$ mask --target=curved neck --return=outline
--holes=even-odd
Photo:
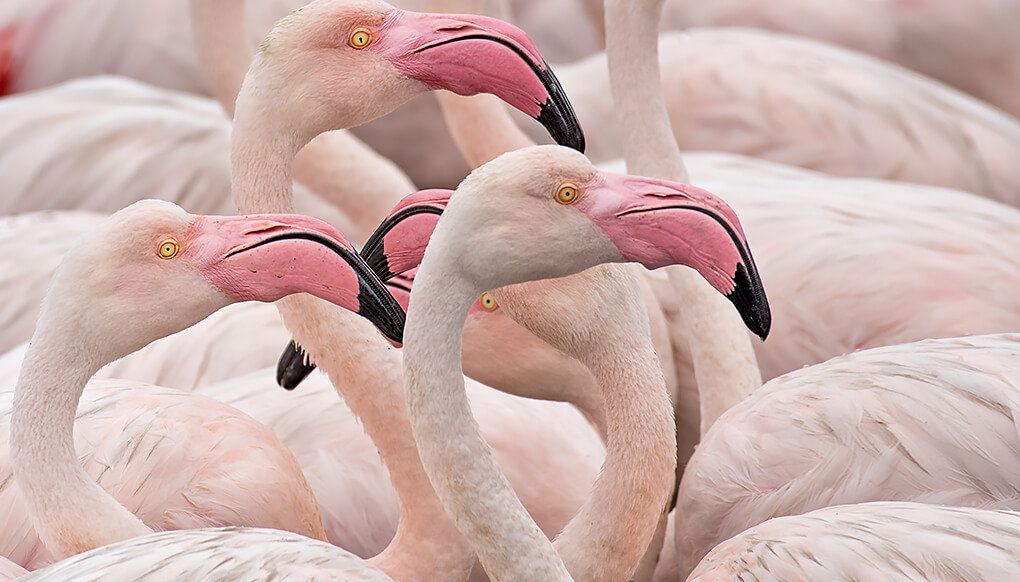
[[[74,448],[73,427],[76,410],[86,382],[105,362],[99,361],[88,348],[88,340],[73,332],[73,325],[52,328],[41,315],[39,327],[24,358],[15,393],[11,422],[11,462],[34,526],[40,538],[56,560],[117,541],[153,532],[86,474],[79,462]]]
[[[608,0],[606,4],[606,42],[612,92],[623,132],[625,158],[629,172],[655,177],[686,182],[688,177],[679,149],[672,134],[660,78],[658,60],[658,22],[662,7],[662,0],[632,2],[628,0]],[[671,268],[668,275],[676,292],[684,297],[680,316],[690,329],[690,350],[699,392],[702,436],[720,414],[744,398],[761,385],[760,373],[749,335],[739,315],[730,303],[712,288],[693,269]]]
[[[330,379],[353,413],[359,418],[387,466],[401,505],[401,516],[396,535],[390,545],[372,561],[395,579],[447,581],[466,578],[474,561],[470,546],[459,536],[436,497],[418,457],[403,398],[400,359],[368,322],[348,311],[312,297],[299,295],[285,298],[277,302],[288,330]],[[273,92],[257,91],[253,85],[252,90],[241,93],[235,117],[232,150],[232,187],[236,205],[241,213],[286,212],[293,206],[291,171],[295,155],[304,143],[300,137],[272,125],[274,114],[259,115],[260,109],[268,106],[256,98]],[[255,83],[250,74],[244,83]]]
[[[565,279],[536,281],[492,291],[503,309],[540,338],[582,362],[592,371],[602,392],[607,426],[606,460],[585,504],[557,538],[555,545],[572,575],[579,580],[608,581],[630,579],[650,543],[664,507],[673,491],[676,462],[676,447],[673,409],[656,353],[651,342],[647,311],[634,271],[622,265],[602,265]],[[578,297],[584,297],[583,305],[563,309]],[[584,321],[588,314],[600,314],[597,321]]]
[[[468,543],[459,534],[440,503],[424,470],[410,426],[404,395],[400,352],[387,344],[370,323],[357,315],[312,297],[293,295],[277,302],[285,323],[295,339],[329,377],[336,390],[359,419],[386,465],[400,504],[400,519],[394,540],[372,562],[396,580],[430,580],[441,581],[466,579],[474,562],[474,555]]]
[[[570,576],[552,545],[530,517],[496,463],[471,414],[465,392],[461,364],[461,333],[469,307],[481,292],[454,275],[455,270],[445,269],[435,235],[417,274],[411,296],[404,336],[404,374],[408,408],[422,461],[440,499],[459,530],[472,544],[486,572],[493,580],[570,580]]]

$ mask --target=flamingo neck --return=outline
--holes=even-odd
[[[672,403],[651,338],[646,306],[635,273],[623,265],[601,265],[567,278],[531,282],[493,291],[502,307],[537,336],[585,364],[592,371],[603,397],[607,427],[605,462],[588,498],[554,542],[571,574],[578,580],[608,581],[629,579],[649,546],[661,514],[673,490],[676,464],[676,445]],[[597,321],[584,321],[593,314],[600,314]]]
[[[457,270],[444,268],[441,246],[443,242],[434,236],[416,277],[405,327],[404,362],[405,389],[412,427],[422,461],[440,499],[459,530],[472,544],[487,574],[494,580],[572,580],[552,545],[528,514],[496,463],[471,414],[465,392],[461,361],[461,333],[470,306],[482,290],[451,274]]]
[[[341,398],[359,419],[387,467],[400,504],[400,519],[395,537],[383,552],[370,561],[396,580],[430,580],[441,581],[466,579],[474,562],[474,555],[468,543],[459,534],[437,498],[422,465],[408,419],[407,406],[404,399],[400,352],[386,344],[369,322],[354,314],[312,297],[292,296],[281,299],[277,304],[288,330],[330,379]]]
[[[663,1],[635,2],[624,0],[612,0],[605,4],[607,55],[614,100],[620,116],[628,172],[683,182],[689,181],[679,149],[673,136],[663,94],[658,62],[658,24]],[[699,395],[702,436],[723,412],[761,386],[761,376],[750,338],[741,319],[733,306],[690,268],[672,268],[667,272],[671,285],[685,300],[681,302],[680,316],[689,329],[690,349]]]
[[[228,117],[233,117],[236,99],[253,56],[253,52],[250,48],[245,25],[245,0],[191,0],[189,10],[194,43],[206,79],[216,99],[220,102]]]
[[[613,98],[622,134],[624,156],[629,173],[651,176],[683,182],[689,181],[685,166],[671,129],[659,70],[658,47],[658,21],[662,6],[662,0],[652,1],[608,0],[605,7],[606,29],[606,52]]]
[[[55,560],[118,541],[153,532],[86,474],[74,450],[73,425],[78,404],[87,381],[105,362],[95,356],[83,334],[76,334],[73,322],[66,322],[54,330],[41,315],[39,327],[24,358],[13,401],[10,443],[13,470],[37,533]]]
[[[233,129],[231,156],[231,178],[233,198],[239,213],[246,214],[281,212],[291,214],[294,210],[294,200],[292,178],[294,159],[297,153],[304,144],[298,139],[284,131],[272,132],[270,124],[261,122],[271,117],[251,115],[241,107],[236,113]]]

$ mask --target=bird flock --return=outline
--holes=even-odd
[[[4,0],[0,8],[0,467],[0,580],[700,581],[1020,580],[1020,51],[1020,0],[769,0],[154,0]]]

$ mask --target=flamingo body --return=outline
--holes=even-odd
[[[825,508],[802,515],[774,518],[719,544],[702,562],[687,581],[700,582],[752,579],[764,582],[777,582],[791,580],[882,580],[906,582],[916,580],[1010,580],[1020,568],[1020,553],[1015,542],[1020,533],[1020,514],[1010,511],[997,511],[907,503],[866,503]]]
[[[681,579],[716,544],[771,517],[803,513],[826,506],[871,501],[911,501],[975,507],[994,506],[1018,509],[1020,470],[1015,460],[1020,453],[1020,432],[1015,421],[1020,410],[1020,375],[1016,363],[1020,357],[1020,336],[1009,334],[925,341],[861,351],[778,377],[726,412],[707,433],[688,464],[678,492],[675,529]]]
[[[88,475],[155,531],[229,525],[244,525],[289,530],[311,537],[324,538],[318,506],[294,456],[273,433],[243,413],[210,398],[124,380],[95,380],[86,388],[75,418],[75,453]],[[0,473],[6,486],[0,491],[2,544],[0,553],[31,570],[53,563],[54,555],[43,547],[31,522],[20,489],[13,478],[9,449],[5,445],[0,456]],[[8,440],[13,393],[10,387],[0,394],[0,433]]]

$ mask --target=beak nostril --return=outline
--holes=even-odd
[[[280,231],[290,230],[292,228],[287,225],[279,223],[273,223],[267,222],[262,225],[245,230],[243,234],[247,235],[254,234],[262,234]]]

